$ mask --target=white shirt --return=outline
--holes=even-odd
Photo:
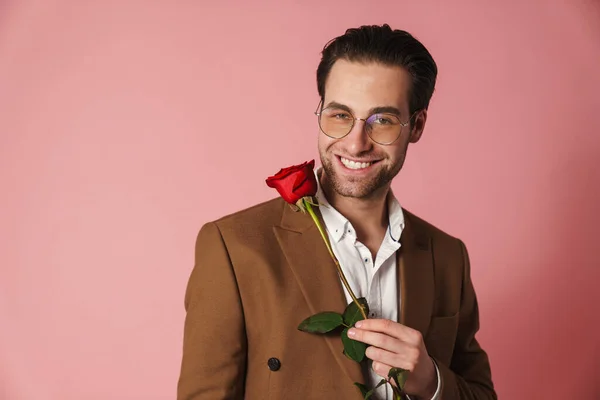
[[[355,295],[366,298],[369,305],[370,312],[369,317],[387,319],[394,321],[399,321],[399,288],[397,284],[397,268],[396,253],[401,246],[399,239],[405,226],[405,221],[401,206],[391,191],[387,199],[389,222],[388,229],[374,260],[367,246],[357,240],[355,229],[347,219],[329,204],[323,192],[317,175],[318,188],[317,195],[320,210],[333,252],[340,264],[346,278]],[[369,388],[373,388],[382,378],[372,370],[370,359],[368,363],[362,363],[363,373],[367,381],[365,385]],[[376,393],[370,398],[392,400],[394,394],[388,384],[377,389]],[[436,366],[438,383],[436,392],[432,400],[437,400],[440,394],[441,382],[439,371]],[[347,303],[353,302],[351,297],[344,286],[344,291]],[[318,175],[319,169],[314,172]]]

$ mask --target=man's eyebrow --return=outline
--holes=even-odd
[[[324,108],[335,108],[339,109],[352,113],[352,110],[347,106],[343,104],[333,101],[329,102]]]
[[[381,107],[377,107],[370,109],[369,113],[372,115],[372,114],[383,113],[387,113],[394,114],[398,116],[402,115],[401,114],[400,110],[398,108],[391,106],[379,106]]]
[[[401,113],[398,108],[391,106],[380,106],[369,109],[369,116],[373,114],[382,113],[387,113],[394,114],[401,117]],[[351,108],[346,105],[334,101],[330,101],[324,108],[328,108],[331,107],[340,109],[354,114],[354,112]]]

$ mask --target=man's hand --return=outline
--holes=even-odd
[[[357,322],[355,328],[349,329],[348,336],[353,339],[370,345],[366,351],[366,356],[373,361],[373,369],[380,376],[387,378],[389,370],[393,367],[402,368],[411,372],[404,388],[405,393],[425,399],[431,399],[436,392],[437,382],[437,376],[434,363],[428,354],[420,332],[393,321],[384,319],[368,319]]]

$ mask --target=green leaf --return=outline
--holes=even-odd
[[[357,321],[364,319],[361,313],[359,308],[353,300],[346,308],[343,315],[343,320],[344,324],[351,328]],[[357,299],[360,304],[365,308],[365,312],[368,316],[369,311],[369,307],[367,301],[364,297],[362,297]]]
[[[375,393],[376,389],[383,385],[387,383],[387,379],[382,379],[373,389],[369,390],[368,390],[366,386],[358,383],[354,383],[359,387],[363,396],[364,400],[367,400]]]
[[[358,387],[361,392],[361,393],[364,398],[368,393],[369,391],[367,387],[363,384],[356,382],[353,384]]]
[[[394,383],[395,382],[397,387],[404,391],[404,386],[407,379],[408,379],[409,371],[401,368],[391,368],[388,374],[388,378],[394,379]]]
[[[360,362],[364,359],[367,345],[365,343],[354,340],[348,337],[348,327],[342,331],[341,337],[344,347],[344,354],[353,361]]]
[[[343,324],[343,318],[341,314],[334,312],[322,312],[309,317],[300,323],[298,329],[305,332],[314,333],[325,333],[331,331],[336,328]]]

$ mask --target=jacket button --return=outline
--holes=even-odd
[[[281,365],[281,363],[279,359],[275,358],[270,358],[268,361],[268,366],[271,371],[277,371],[280,369]]]

